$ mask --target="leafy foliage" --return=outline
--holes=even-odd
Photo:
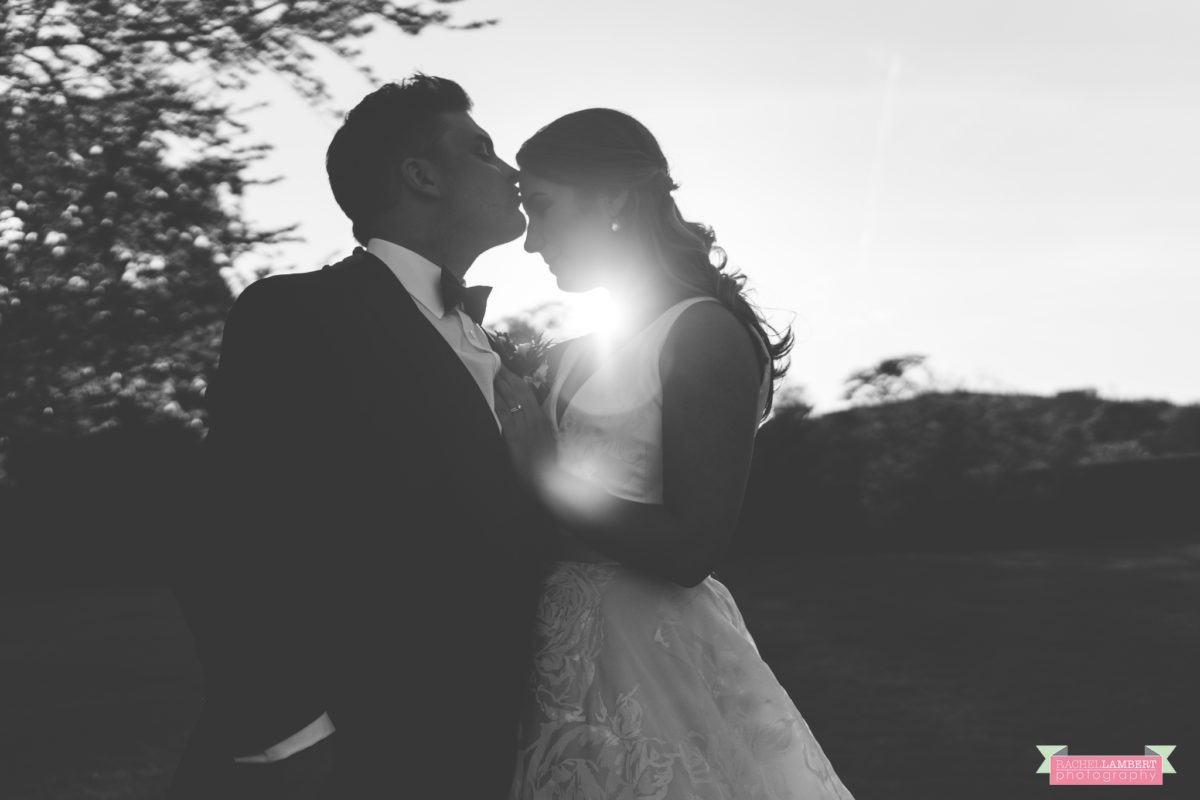
[[[240,219],[233,201],[247,187],[244,171],[266,148],[244,145],[231,105],[252,72],[266,69],[285,75],[302,95],[316,102],[327,99],[326,87],[311,66],[318,47],[354,60],[353,43],[381,23],[415,34],[429,25],[449,25],[447,12],[377,0],[345,0],[341,2],[240,0],[218,3],[195,0],[8,0],[0,16],[0,254],[0,458],[13,436],[78,436],[134,422],[163,422],[204,430],[203,391],[216,361],[222,320],[233,298],[224,274],[243,252],[287,237],[289,230],[257,230]]]
[[[922,355],[907,355],[884,359],[872,367],[854,372],[847,380],[843,398],[860,403],[878,404],[912,397],[934,386],[933,378],[924,364],[926,357]],[[924,373],[924,380],[918,379],[915,375],[918,371]]]

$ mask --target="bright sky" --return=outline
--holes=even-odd
[[[797,339],[789,382],[801,384],[821,411],[835,408],[847,374],[891,356],[921,352],[936,375],[967,388],[1040,392],[1092,386],[1108,396],[1200,401],[1200,44],[1200,4],[1187,0],[795,0],[788,2],[467,0],[451,7],[459,21],[496,17],[500,25],[479,31],[428,30],[416,38],[383,31],[367,41],[365,61],[386,79],[418,70],[459,80],[476,101],[474,115],[509,161],[525,137],[561,114],[589,106],[612,106],[637,116],[658,136],[682,188],[676,194],[685,217],[709,223],[775,323],[793,323]],[[258,171],[284,177],[280,184],[253,190],[244,203],[247,216],[266,225],[299,222],[307,243],[287,248],[278,264],[310,270],[346,254],[355,243],[326,185],[322,155],[337,124],[327,111],[309,109],[274,79],[259,82],[273,106],[246,115],[255,136],[278,148]],[[520,240],[486,254],[469,273],[469,282],[494,284],[489,319],[562,298],[538,257],[524,254]],[[346,66],[325,65],[338,109],[346,110],[371,88]]]

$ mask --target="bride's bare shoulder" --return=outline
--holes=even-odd
[[[756,371],[757,355],[750,330],[724,304],[713,302],[700,302],[685,310],[669,331],[660,356],[660,372],[666,378],[682,371],[694,378],[708,376],[720,383],[739,380],[752,386],[758,386]]]

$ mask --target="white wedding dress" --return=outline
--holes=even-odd
[[[510,800],[853,800],[798,710],[762,658],[727,587],[711,576],[691,589],[648,576],[610,561],[557,561],[546,580],[536,619],[536,644],[527,700],[520,726],[516,770]],[[691,298],[671,308],[609,356],[580,387],[557,425],[555,411],[564,379],[580,358],[581,339],[568,345],[543,408],[557,434],[560,465],[569,472],[600,484],[611,494],[637,502],[662,503],[661,384],[658,373],[659,355],[670,327],[688,307],[707,298]]]

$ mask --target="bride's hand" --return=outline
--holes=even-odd
[[[555,438],[549,422],[542,412],[532,387],[518,375],[502,366],[494,382],[496,411],[502,425],[503,435],[515,467],[523,479],[532,484],[540,472],[553,464],[556,451]]]

